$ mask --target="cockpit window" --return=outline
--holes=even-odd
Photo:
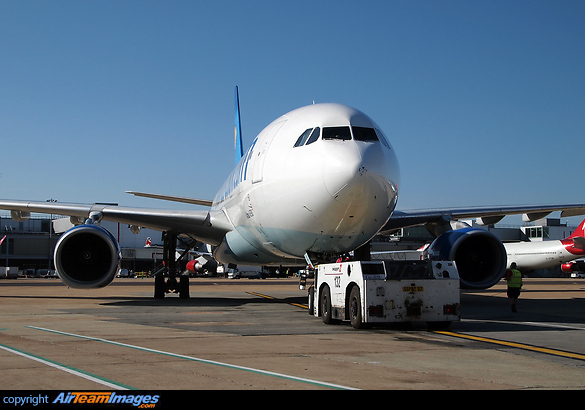
[[[313,129],[308,129],[303,132],[294,145],[294,147],[296,147],[304,145],[306,141],[309,137],[310,136]]]
[[[312,128],[305,130],[297,140],[295,144],[294,143],[294,147],[300,147],[298,146],[308,145],[314,142],[319,139],[320,133],[320,129],[321,128],[317,127],[313,129]]]
[[[318,127],[314,129],[309,139],[307,140],[306,145],[308,145],[318,140],[318,139],[320,135],[320,128]]]
[[[352,129],[354,137],[355,140],[360,141],[368,141],[366,142],[378,141],[378,137],[376,134],[375,130],[373,128],[359,127],[353,126]]]
[[[340,140],[351,140],[350,128],[346,126],[341,127],[327,127],[323,128],[323,132],[322,137],[325,140],[331,140],[335,139]]]
[[[353,126],[351,128],[347,126],[341,126],[337,127],[323,127],[322,136],[320,127],[306,129],[298,138],[293,147],[298,147],[311,144],[318,140],[321,135],[323,140],[351,140],[353,132],[353,138],[357,141],[371,142],[380,141],[386,148],[391,149],[391,148],[384,134],[378,129],[365,127]]]
[[[378,129],[376,129],[376,134],[377,134],[379,139],[386,148],[391,149],[391,147],[388,141],[383,133]]]

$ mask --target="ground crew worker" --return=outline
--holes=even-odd
[[[508,288],[507,293],[511,306],[512,312],[517,312],[516,308],[519,295],[520,295],[522,285],[523,285],[521,272],[517,268],[516,262],[510,264],[510,269],[506,273],[506,279]]]

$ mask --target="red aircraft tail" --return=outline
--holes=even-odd
[[[571,239],[577,237],[585,237],[585,218],[578,227],[567,239]]]

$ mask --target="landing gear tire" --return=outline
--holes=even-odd
[[[157,299],[162,299],[165,297],[166,289],[165,281],[164,277],[162,273],[160,273],[156,275],[155,280],[155,285],[154,298]]]
[[[179,297],[182,299],[186,299],[190,298],[189,289],[189,276],[187,275],[182,275],[181,277],[180,275],[179,290]]]

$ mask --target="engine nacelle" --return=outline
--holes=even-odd
[[[207,270],[215,274],[217,270],[217,262],[210,256],[206,255],[202,255],[197,258],[188,262],[186,268],[189,272],[194,273],[199,273],[203,272]]]
[[[562,272],[566,273],[581,272],[585,272],[585,262],[581,261],[578,261],[574,262],[568,262],[561,265],[561,268]]]
[[[561,264],[561,271],[565,273],[572,273],[573,271],[573,263],[570,262],[568,263]]]
[[[115,238],[106,230],[96,225],[87,224],[77,226],[64,233],[60,238],[55,247],[54,257],[57,274],[66,285],[73,288],[98,288],[108,286],[116,276],[120,269],[121,255],[119,246]]]
[[[507,260],[507,253],[501,241],[493,234],[485,230],[474,228],[465,228],[463,229],[449,231],[439,236],[431,245],[428,250],[429,257],[434,260],[452,260],[456,262],[462,289],[486,289],[497,283],[504,276]]]

